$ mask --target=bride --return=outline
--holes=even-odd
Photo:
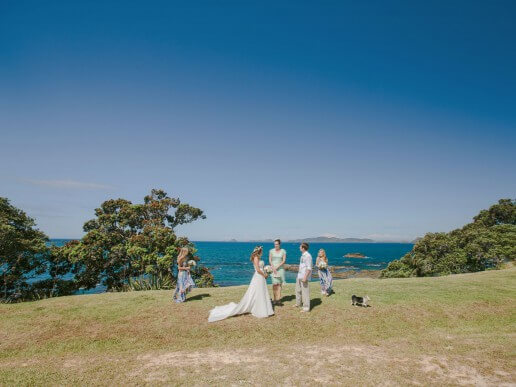
[[[263,250],[262,246],[257,246],[253,251],[250,258],[253,263],[255,271],[249,286],[244,296],[238,304],[232,302],[226,305],[218,306],[211,310],[208,321],[213,322],[225,319],[232,316],[243,314],[250,313],[255,317],[261,318],[268,317],[274,314],[269,293],[267,288],[266,275],[263,270],[263,261],[261,261]]]

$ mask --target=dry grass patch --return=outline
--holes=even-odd
[[[292,307],[293,284],[285,288],[285,306],[277,308],[275,317],[260,320],[248,315],[210,324],[206,321],[209,310],[216,305],[239,300],[246,287],[196,289],[186,304],[173,304],[170,291],[135,292],[66,297],[14,305],[0,305],[0,384],[84,384],[88,385],[125,384],[302,384],[306,383],[363,385],[384,384],[469,384],[486,385],[515,384],[516,268],[505,270],[435,278],[378,280],[374,279],[356,279],[336,281],[334,296],[321,299],[317,283],[312,284],[313,311],[309,314],[302,314]],[[350,294],[369,295],[372,299],[372,308],[357,308],[350,305]]]

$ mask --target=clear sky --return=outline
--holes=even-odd
[[[447,231],[465,224],[479,211],[503,197],[516,197],[516,1],[203,1],[46,1],[0,0],[0,194],[28,212],[50,237],[81,237],[83,223],[92,217],[94,208],[108,198],[122,197],[137,202],[155,186],[205,210],[207,219],[177,230],[195,240],[248,239],[279,237],[286,239],[331,234],[343,237],[371,237],[378,240],[409,240],[430,231]]]

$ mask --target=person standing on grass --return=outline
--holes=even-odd
[[[190,268],[187,262],[188,248],[186,247],[182,247],[179,252],[177,260],[178,270],[178,274],[175,292],[174,293],[173,298],[176,303],[181,303],[186,301],[186,295],[191,289],[191,288],[195,287],[195,283],[192,278],[190,272]]]
[[[273,270],[273,272],[271,276],[273,289],[273,305],[277,305],[281,306],[281,296],[282,286],[285,282],[285,270],[283,266],[286,260],[286,251],[281,248],[281,242],[279,238],[274,241],[274,248],[269,251],[269,263]]]
[[[211,310],[208,319],[209,322],[216,322],[233,316],[250,313],[255,317],[260,318],[265,318],[274,315],[274,311],[272,305],[271,300],[266,281],[268,275],[263,269],[265,264],[261,259],[263,252],[263,246],[256,246],[251,255],[250,259],[254,267],[255,271],[250,283],[244,295],[238,304],[232,302],[228,304],[216,307]]]
[[[320,249],[318,253],[316,261],[316,265],[318,268],[318,275],[320,280],[321,292],[323,295],[328,296],[332,293],[332,276],[330,270],[328,266],[328,259],[326,253],[324,249]]]
[[[302,312],[310,312],[310,303],[309,280],[311,276],[312,272],[312,256],[308,251],[309,247],[308,243],[303,242],[300,246],[300,251],[302,254],[300,260],[299,268],[297,277],[296,282],[296,302],[295,307],[302,307]]]

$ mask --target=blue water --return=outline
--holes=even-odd
[[[400,258],[412,249],[413,244],[389,243],[312,243],[309,250],[313,257],[314,263],[319,248],[325,248],[330,265],[347,266],[347,270],[379,270],[385,268],[390,261]],[[205,266],[210,268],[216,283],[222,286],[240,285],[249,283],[254,271],[253,266],[249,259],[250,254],[257,243],[251,242],[195,242],[200,257]],[[298,264],[300,255],[299,243],[282,243],[282,247],[287,251],[287,263]],[[369,258],[344,258],[345,253],[360,252]],[[264,243],[264,261],[268,264],[268,251],[273,247],[272,243]],[[286,282],[295,282],[296,272],[286,272]]]
[[[201,263],[210,269],[216,284],[222,286],[240,285],[249,283],[254,271],[253,266],[249,260],[250,254],[257,243],[253,242],[194,242],[198,250],[198,254],[201,259]],[[310,252],[315,260],[318,250],[323,247],[326,251],[330,265],[347,266],[346,270],[379,270],[385,268],[390,261],[401,258],[405,254],[412,249],[413,245],[406,243],[312,243],[310,247]],[[283,243],[282,247],[287,251],[287,263],[298,264],[300,255],[298,243]],[[268,251],[273,247],[272,243],[263,243],[264,251],[263,260],[268,264]],[[344,258],[345,253],[360,252],[368,258]],[[296,272],[286,272],[286,282],[295,282]],[[51,242],[57,245],[65,244],[69,240],[55,239]],[[103,286],[87,291],[95,293],[104,291]]]

